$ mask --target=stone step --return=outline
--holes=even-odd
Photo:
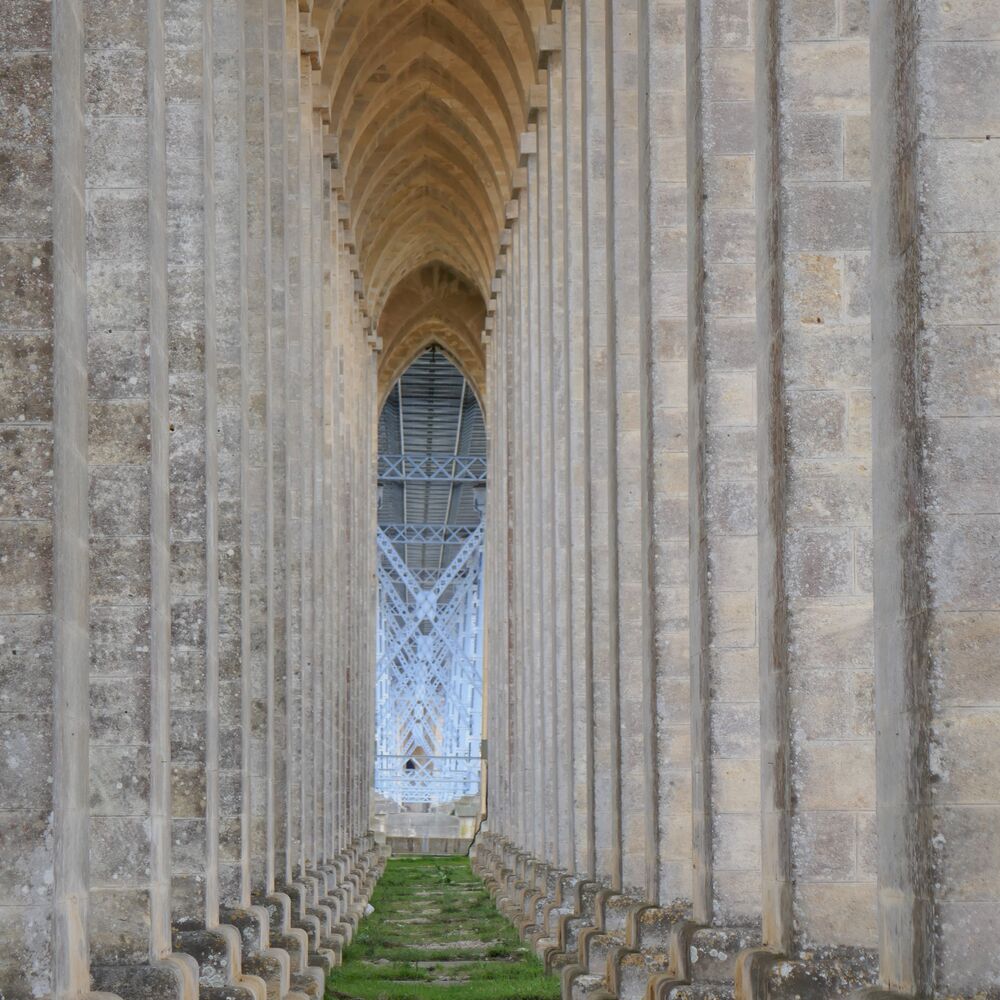
[[[311,976],[293,973],[290,978],[292,989],[297,991],[309,998],[320,998],[323,994],[323,990],[320,982],[315,978]]]
[[[782,960],[774,963],[766,976],[766,987],[769,1000],[830,1000],[837,997],[842,997],[873,985],[878,981],[878,958],[873,954],[866,960],[854,951],[840,955],[805,956],[799,960]]]
[[[735,994],[735,988],[732,983],[716,982],[703,982],[677,985],[664,984],[651,1000],[734,1000]]]
[[[620,933],[605,933],[599,932],[587,934],[583,942],[587,960],[586,966],[589,973],[594,975],[605,976],[609,957],[614,950],[624,946],[624,935]]]
[[[220,931],[200,929],[175,929],[173,933],[173,947],[175,951],[192,956],[198,965],[200,990],[212,989],[222,991],[214,1000],[255,1000],[253,991],[234,983],[238,956],[233,954],[235,947]]]
[[[244,973],[256,976],[263,980],[267,989],[267,1000],[281,1000],[282,982],[282,973],[281,966],[278,960],[264,955],[257,954],[243,957],[242,965]]]
[[[253,1000],[254,996],[252,991],[239,987],[231,986],[213,987],[199,986],[199,1000]]]
[[[95,966],[91,968],[91,978],[94,989],[116,995],[123,1000],[183,1000],[181,982],[172,970],[140,965],[134,966]]]
[[[591,974],[585,974],[574,977],[568,993],[564,986],[563,996],[565,1000],[615,1000],[614,995],[607,990],[604,977]]]
[[[610,982],[611,991],[621,1000],[645,1000],[650,981],[657,977],[676,976],[669,954],[634,951],[629,951],[624,953],[614,965]]]
[[[757,928],[724,928],[700,928],[692,934],[689,947],[689,977],[692,983],[704,982],[711,983],[732,983],[735,978],[735,963],[737,955],[746,949],[759,946],[761,934]]]

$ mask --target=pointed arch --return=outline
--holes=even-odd
[[[440,261],[435,261],[413,271],[396,283],[380,314],[379,335],[383,341],[378,370],[378,387],[380,406],[397,379],[429,346],[438,345],[466,378],[482,406],[485,400],[485,357],[480,336],[485,315],[485,303],[472,282]]]
[[[489,297],[498,241],[519,155],[520,135],[527,129],[531,89],[544,81],[537,52],[539,29],[558,16],[549,0],[314,0],[311,19],[318,29],[322,54],[321,82],[329,91],[332,130],[337,136],[345,196],[349,205],[366,299],[375,324],[394,295],[396,284],[439,261],[465,277],[482,301]],[[462,323],[435,319],[442,337],[470,336],[470,342],[455,356],[469,365],[481,354],[480,327],[467,334]]]

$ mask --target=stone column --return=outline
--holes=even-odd
[[[497,482],[502,493],[498,531],[501,539],[498,557],[501,561],[498,600],[498,620],[499,638],[495,653],[499,669],[493,672],[502,708],[498,726],[501,744],[491,749],[492,783],[500,785],[498,793],[503,804],[499,834],[511,838],[515,833],[513,797],[515,792],[515,773],[512,764],[516,746],[515,729],[517,719],[514,680],[515,635],[514,570],[516,554],[514,538],[514,499],[512,457],[513,445],[513,347],[511,333],[512,315],[510,270],[507,266],[502,273],[497,326],[496,361],[499,372],[495,400],[499,415],[496,432],[500,454]],[[500,254],[497,263],[508,261],[507,256]]]
[[[245,465],[246,516],[243,523],[241,581],[247,617],[247,639],[243,649],[248,674],[250,791],[249,796],[249,879],[251,896],[259,903],[272,887],[269,840],[270,806],[269,702],[273,667],[269,576],[270,554],[270,483],[269,346],[272,290],[268,272],[270,258],[268,98],[265,0],[247,0],[244,7],[245,125],[245,274],[259,277],[245,282],[247,384],[245,408],[246,448]]]
[[[516,660],[517,645],[516,616],[516,575],[517,559],[515,519],[516,515],[513,465],[515,444],[514,375],[513,313],[512,274],[509,256],[503,256],[508,265],[503,278],[503,332],[501,362],[502,366],[504,467],[507,473],[504,481],[506,518],[503,527],[505,542],[504,590],[502,594],[504,622],[503,647],[504,674],[500,683],[505,685],[504,708],[505,717],[504,746],[507,771],[504,780],[506,836],[513,837],[516,830],[515,800],[517,791],[516,773],[511,765],[517,748]]]
[[[359,519],[359,497],[352,489],[349,504],[350,579],[355,582],[351,589],[349,610],[350,616],[351,643],[347,684],[348,709],[347,713],[349,769],[348,848],[353,847],[358,821],[360,773],[360,729],[359,698],[361,631],[358,613],[361,602],[361,585],[359,580],[361,547],[358,535]],[[351,480],[355,482],[361,463],[359,434],[359,423],[361,416],[358,383],[362,370],[362,356],[359,344],[359,314],[356,294],[352,293],[350,324],[347,331],[350,347],[350,376],[349,419]]]
[[[323,798],[322,863],[331,864],[336,854],[335,831],[337,819],[334,802],[336,776],[335,763],[335,716],[337,617],[336,613],[337,585],[334,562],[336,547],[336,439],[334,397],[336,391],[337,339],[337,295],[338,269],[336,231],[337,194],[332,179],[332,160],[324,158],[322,162],[322,223],[320,227],[323,261],[322,313],[323,375],[321,383],[322,407],[322,507],[321,526],[323,554],[322,586],[318,598],[324,623],[323,648],[323,691],[322,778]]]
[[[882,985],[909,993],[970,995],[995,988],[1000,976],[995,941],[1000,915],[998,871],[998,676],[996,654],[1000,637],[1000,522],[997,505],[1000,488],[1000,361],[998,271],[1000,243],[997,83],[996,10],[921,2],[900,8],[880,3],[872,11],[873,324],[875,645],[878,777],[879,938]]]
[[[225,985],[242,996],[264,996],[264,980],[244,974],[244,956],[274,983],[279,971],[259,962],[268,941],[261,936],[262,917],[241,909],[249,903],[248,868],[244,868],[244,804],[249,782],[245,780],[243,743],[242,524],[243,359],[242,238],[241,16],[234,4],[213,1],[194,7],[167,0],[165,55],[170,71],[166,88],[167,126],[167,266],[169,353],[171,592],[171,801],[172,868],[171,901],[174,946],[197,960],[202,987]],[[226,913],[241,929],[220,921],[220,896],[225,893]],[[226,883],[220,886],[220,856],[227,855]]]
[[[89,989],[87,905],[87,519],[87,386],[84,213],[83,44],[82,10],[75,2],[5,8],[0,76],[0,189],[0,484],[0,548],[4,585],[0,601],[0,749],[4,762],[0,784],[1,836],[7,848],[0,933],[6,945],[0,964],[0,993],[11,998],[85,993]]]
[[[342,453],[342,357],[341,330],[342,294],[342,262],[340,246],[338,213],[339,195],[335,175],[331,172],[330,225],[331,278],[331,349],[330,353],[331,389],[329,396],[331,433],[330,472],[331,477],[330,524],[330,572],[333,588],[339,588],[341,544],[340,520],[342,507],[343,476],[341,472]],[[340,718],[339,714],[343,632],[343,611],[338,589],[332,589],[328,613],[331,622],[330,733],[331,804],[330,855],[334,859],[340,850],[340,826],[342,815],[339,799],[340,783]]]
[[[298,487],[300,515],[299,546],[295,556],[298,562],[300,584],[298,603],[300,629],[298,706],[291,734],[300,770],[300,794],[296,808],[299,830],[299,845],[292,875],[297,880],[301,880],[312,849],[312,815],[314,804],[312,781],[312,691],[315,668],[312,646],[315,627],[312,604],[314,534],[312,521],[313,505],[312,467],[313,449],[312,401],[314,376],[313,353],[313,299],[312,212],[311,169],[312,119],[311,62],[299,52],[298,20],[296,16],[294,45],[299,84],[294,112],[298,139],[298,189],[296,195],[299,228],[297,255],[300,262],[300,307],[301,339],[299,369],[300,396],[296,415],[300,445]]]
[[[336,504],[337,518],[337,575],[340,580],[347,579],[346,520],[349,494],[347,489],[348,469],[347,459],[346,386],[347,368],[345,343],[349,312],[349,277],[338,208],[338,220],[336,224],[338,255],[338,310],[337,317],[338,363],[335,419],[337,428],[336,470],[337,494]],[[346,721],[346,673],[349,654],[349,601],[343,593],[338,603],[337,630],[338,634],[336,686],[336,759],[338,776],[335,803],[337,818],[336,850],[338,854],[346,847],[346,784],[347,774]]]
[[[488,760],[481,765],[481,802],[487,816],[492,816],[492,830],[497,828],[495,789],[488,784],[487,772],[492,770],[492,751],[495,725],[496,701],[493,678],[493,652],[495,645],[496,611],[495,607],[497,544],[496,506],[494,499],[497,487],[494,476],[496,459],[494,429],[496,425],[496,408],[484,399],[483,414],[486,432],[487,480],[486,494],[488,503],[482,517],[485,524],[484,539],[484,561],[482,594],[483,620],[482,658],[483,668],[483,723],[482,738]],[[485,358],[485,381],[489,400],[493,399],[496,386],[494,340],[484,329],[481,335]],[[492,298],[489,304],[490,314],[495,322],[496,299]]]
[[[86,282],[84,16],[79,3],[66,1],[52,4],[51,36],[52,58],[52,368],[54,395],[52,406],[52,730],[52,865],[51,976],[48,983],[30,983],[33,994],[48,989],[54,996],[86,994],[90,986],[88,923],[89,776],[88,617],[87,595],[89,584],[87,319]],[[32,190],[44,192],[44,156],[38,144],[7,134],[20,148],[4,150],[4,159],[13,169],[19,196],[27,196],[28,206],[17,204],[17,217],[2,216],[3,229],[14,222],[29,241],[44,233],[37,203],[21,185],[30,180]],[[10,666],[20,678],[47,675],[44,665],[37,672],[16,659],[17,646],[8,640],[0,653],[0,686],[20,692],[19,686],[6,687]],[[1,516],[33,516],[42,512],[35,507],[35,475],[44,471],[40,460],[19,482],[31,484]],[[44,48],[44,19],[34,22],[29,14],[17,47]],[[0,456],[13,444],[14,452],[44,459],[34,448],[20,448],[21,427],[1,437]],[[38,690],[30,684],[23,702],[4,709],[35,709]],[[25,964],[45,978],[45,958]],[[25,61],[41,71],[46,60],[33,55]],[[4,979],[0,988],[13,998],[17,990]],[[44,618],[38,617],[43,631],[38,647],[45,653]],[[9,936],[5,926],[4,940],[19,940],[17,931]],[[34,641],[29,620],[28,639]]]
[[[341,520],[343,508],[343,476],[341,472],[344,451],[342,438],[343,432],[343,388],[342,384],[343,362],[343,347],[341,343],[341,318],[343,311],[342,251],[340,245],[340,224],[337,220],[338,193],[331,197],[330,213],[332,218],[331,226],[333,309],[333,334],[331,414],[333,449],[331,468],[333,497],[330,510],[332,539],[332,572],[335,581],[339,579],[342,565],[342,539]],[[331,610],[333,617],[333,660],[331,724],[331,735],[333,742],[330,764],[336,778],[332,790],[333,830],[333,853],[335,857],[340,851],[340,827],[343,817],[341,802],[341,727],[340,708],[342,679],[344,628],[342,601],[338,595]]]
[[[327,605],[324,599],[326,567],[326,551],[324,491],[326,450],[324,437],[325,363],[327,352],[324,306],[324,282],[328,267],[328,227],[324,229],[324,182],[328,185],[329,165],[324,156],[325,128],[315,107],[320,95],[316,73],[313,69],[313,132],[311,149],[312,181],[313,324],[314,328],[312,418],[314,424],[312,481],[313,499],[314,564],[312,598],[314,628],[313,643],[313,728],[311,762],[314,803],[313,813],[312,852],[306,863],[317,869],[325,858],[324,835],[326,808],[324,779],[326,706],[325,701],[327,666],[325,654],[328,624]]]
[[[162,951],[169,939],[162,913],[168,895],[159,870],[152,870],[150,832],[136,837],[136,830],[152,826],[151,716],[145,711],[125,715],[103,707],[120,691],[131,704],[150,706],[156,668],[163,666],[161,639],[154,663],[150,640],[150,532],[160,525],[151,523],[151,378],[156,364],[157,390],[165,388],[164,301],[158,301],[155,316],[150,309],[150,290],[162,293],[165,281],[150,274],[152,255],[164,251],[163,205],[152,204],[153,193],[164,197],[163,163],[150,164],[153,143],[162,142],[162,108],[153,111],[140,73],[132,80],[131,64],[148,65],[149,93],[158,98],[163,55],[152,52],[150,32],[143,18],[128,19],[113,7],[87,12],[87,61],[104,71],[88,87],[88,133],[93,152],[87,162],[88,252],[88,346],[90,414],[91,602],[91,762],[93,853],[91,861],[92,915],[91,945],[97,963],[146,962],[152,943],[142,924],[151,929],[157,908],[155,951]],[[135,845],[141,857],[124,857],[100,845],[111,845],[117,836]],[[128,577],[114,564],[119,545],[132,550]],[[166,474],[157,469],[157,514],[161,514]],[[122,212],[98,226],[104,204]],[[162,460],[163,435],[158,427],[156,459]],[[160,741],[156,753],[168,760],[169,749]],[[156,322],[158,339],[153,349],[150,327]],[[131,652],[140,645],[145,655],[137,660]],[[116,802],[111,789],[129,793]],[[115,720],[134,722],[132,733]],[[167,706],[157,705],[161,724]],[[133,775],[126,785],[125,768]],[[162,817],[155,818],[162,834]]]
[[[755,249],[753,94],[754,64],[749,2],[694,0],[688,4],[688,183],[689,400],[691,559],[690,646],[694,840],[693,917],[703,924],[755,925],[760,915],[760,726],[756,614],[757,556]]]
[[[522,168],[523,180],[514,193],[515,201],[511,223],[511,259],[515,314],[513,318],[512,339],[515,346],[515,424],[516,444],[513,461],[516,469],[515,486],[516,493],[514,522],[517,541],[516,571],[517,577],[517,602],[515,616],[519,637],[516,666],[519,697],[524,700],[517,705],[519,721],[519,752],[528,763],[521,778],[520,803],[523,836],[517,841],[522,850],[534,852],[537,818],[533,811],[535,781],[535,758],[532,750],[534,734],[534,706],[530,694],[534,678],[530,666],[533,656],[534,622],[531,601],[531,499],[534,468],[527,458],[533,446],[531,423],[531,391],[530,274],[528,259],[529,243],[527,230],[529,197],[527,168]]]
[[[270,304],[266,411],[268,415],[268,514],[267,566],[269,664],[271,669],[266,702],[268,714],[268,772],[266,785],[268,797],[268,893],[287,882],[288,780],[286,747],[287,731],[287,625],[286,590],[287,510],[286,411],[286,372],[287,306],[285,187],[286,154],[285,143],[286,126],[284,53],[285,45],[285,0],[268,0],[266,11],[267,154],[266,158],[268,203],[267,256]]]
[[[552,410],[549,428],[553,485],[550,502],[550,535],[555,552],[550,567],[549,593],[553,619],[551,626],[552,642],[553,702],[549,710],[553,730],[554,766],[556,772],[555,809],[560,823],[553,864],[570,872],[575,867],[574,750],[572,627],[572,568],[571,521],[573,496],[571,480],[570,423],[570,382],[566,296],[567,241],[565,213],[567,159],[565,152],[562,54],[557,52],[548,56],[546,92],[548,111],[544,136],[549,165],[548,222],[550,247],[549,288],[551,320],[549,332]]]
[[[312,125],[310,144],[310,255],[312,262],[312,376],[308,415],[312,425],[312,440],[310,476],[307,488],[311,490],[312,572],[309,600],[313,625],[311,647],[312,672],[309,753],[311,803],[309,821],[309,850],[306,857],[306,872],[316,871],[325,853],[323,847],[324,797],[323,793],[325,642],[325,608],[322,598],[325,572],[323,518],[324,429],[323,425],[324,367],[325,346],[324,340],[323,287],[325,261],[322,243],[323,211],[323,175],[328,174],[323,156],[323,126],[314,107],[318,97],[318,88],[310,88],[310,118]],[[314,78],[316,73],[310,66],[310,74]]]
[[[286,274],[284,384],[286,410],[283,437],[279,443],[286,463],[285,506],[284,598],[286,621],[285,664],[282,739],[278,746],[285,759],[286,779],[283,788],[287,826],[280,844],[285,856],[284,869],[277,872],[279,891],[286,891],[301,869],[302,835],[302,732],[301,727],[303,688],[302,573],[303,507],[302,472],[304,448],[302,423],[303,375],[303,354],[305,346],[304,276],[307,262],[303,258],[301,201],[302,181],[300,110],[300,58],[298,42],[298,7],[292,0],[285,0],[283,62],[285,86],[283,116],[285,143],[284,188],[284,265]]]
[[[165,0],[165,58],[179,69],[166,83],[167,274],[167,319],[169,386],[170,563],[170,764],[171,912],[175,926],[190,930],[217,923],[218,659],[217,434],[208,431],[216,422],[216,379],[215,308],[209,224],[213,222],[212,97],[211,76],[204,73],[211,60],[211,37],[205,8]]]
[[[538,666],[541,694],[538,699],[543,754],[538,755],[543,770],[541,788],[546,817],[542,858],[549,864],[557,864],[562,818],[559,806],[559,762],[557,756],[556,638],[558,626],[553,613],[555,606],[555,565],[559,542],[555,527],[554,396],[552,361],[553,338],[551,279],[554,272],[550,226],[551,212],[551,168],[549,142],[549,116],[546,108],[536,108],[535,115],[538,175],[535,225],[538,250],[538,382],[539,410],[534,463],[539,472],[536,537],[539,541],[538,587],[536,601],[539,611],[540,642]],[[547,91],[547,83],[535,85]]]
[[[569,463],[569,536],[570,564],[567,582],[571,600],[572,742],[573,750],[572,785],[574,820],[574,870],[580,874],[595,873],[595,811],[593,769],[593,673],[590,462],[590,367],[588,311],[589,287],[588,231],[585,221],[589,175],[584,162],[583,101],[584,97],[583,18],[580,4],[567,4],[563,13],[563,81],[564,201],[561,209],[565,228],[566,359],[568,386],[567,402]]]
[[[517,698],[517,734],[516,757],[530,765],[519,769],[517,802],[518,836],[515,841],[526,850],[534,849],[534,815],[532,811],[533,765],[530,724],[532,707],[528,688],[531,651],[530,598],[528,594],[528,553],[530,541],[526,536],[530,470],[524,456],[530,440],[528,397],[527,291],[526,284],[527,275],[525,227],[519,217],[512,226],[512,247],[511,260],[515,311],[511,333],[514,347],[514,424],[515,442],[512,460],[514,475],[515,591],[514,617],[517,633],[514,669]],[[527,202],[523,192],[519,198],[519,211]]]
[[[488,630],[483,652],[485,678],[484,705],[486,716],[487,763],[482,775],[486,783],[487,815],[491,831],[497,833],[504,829],[504,796],[501,790],[505,760],[504,733],[506,701],[501,682],[506,670],[506,644],[503,638],[506,627],[503,600],[505,590],[503,568],[506,561],[506,507],[505,470],[503,466],[505,410],[505,399],[502,378],[503,296],[499,278],[493,282],[494,332],[486,340],[487,372],[486,401],[486,417],[488,452],[487,475],[488,479],[486,516],[488,536],[486,553],[488,561],[488,581],[486,589],[485,620]]]
[[[348,619],[349,641],[345,677],[345,739],[346,783],[345,848],[349,850],[352,845],[356,820],[357,750],[356,682],[358,675],[357,661],[359,633],[356,615],[358,595],[356,586],[351,588],[348,604]],[[348,460],[349,475],[352,480],[358,468],[357,442],[356,437],[358,403],[355,389],[358,372],[358,349],[354,341],[357,319],[353,277],[349,279],[348,322],[345,332],[348,355],[347,380],[348,391],[347,406]],[[353,491],[349,491],[347,505],[347,565],[348,579],[356,580],[358,547],[356,534],[357,520],[357,499]]]
[[[371,651],[369,626],[371,609],[371,560],[374,532],[370,514],[372,508],[368,486],[372,472],[373,451],[371,431],[375,410],[370,388],[375,378],[377,357],[365,335],[369,328],[367,314],[362,311],[363,301],[359,301],[359,321],[356,334],[359,346],[358,449],[358,481],[360,485],[357,524],[357,536],[359,575],[357,620],[359,635],[357,709],[360,724],[358,738],[358,800],[355,839],[363,838],[369,827],[369,796],[372,779],[369,766],[373,736],[370,713]]]
[[[595,0],[582,2],[583,121],[584,217],[587,265],[584,313],[588,327],[589,369],[588,373],[590,529],[590,615],[593,673],[590,723],[593,729],[593,779],[595,859],[594,877],[615,887],[621,886],[621,805],[617,709],[618,643],[612,622],[617,616],[617,586],[613,576],[617,542],[613,542],[614,518],[612,495],[615,485],[611,454],[613,390],[608,349],[613,322],[610,276],[609,214],[606,49],[608,42],[605,6]]]
[[[503,733],[505,724],[506,703],[501,685],[506,667],[504,635],[506,625],[503,605],[504,583],[503,567],[507,557],[505,542],[506,532],[506,494],[502,455],[505,448],[503,437],[505,419],[500,344],[504,319],[502,284],[498,278],[494,280],[494,330],[487,342],[487,439],[489,444],[487,506],[486,516],[490,525],[491,579],[489,590],[490,599],[485,617],[489,630],[484,652],[487,684],[487,757],[484,774],[486,783],[488,828],[496,835],[504,827],[504,795],[501,787],[505,748]]]
[[[507,319],[506,332],[508,351],[506,355],[508,404],[508,466],[510,473],[507,485],[508,493],[510,562],[509,569],[509,618],[510,640],[509,672],[510,752],[512,761],[521,751],[522,721],[523,707],[519,699],[522,653],[522,619],[520,615],[521,603],[520,484],[521,471],[518,465],[520,450],[520,347],[515,333],[519,309],[516,245],[513,239],[513,229],[504,230],[508,235]],[[524,843],[521,804],[523,799],[523,771],[515,769],[510,774],[511,829],[507,835]]]
[[[170,953],[170,746],[169,713],[170,657],[169,440],[166,123],[163,7],[155,2],[143,17],[115,3],[89,8],[86,22],[90,153],[87,164],[90,515],[91,713],[91,953],[96,984],[129,995],[146,988],[162,995],[193,995],[196,988],[192,966],[179,962],[164,964]]]
[[[504,277],[504,354],[503,359],[505,464],[507,469],[506,490],[507,521],[505,525],[507,559],[506,576],[507,584],[504,590],[504,620],[507,626],[507,698],[505,710],[507,721],[507,759],[512,765],[519,749],[518,655],[519,624],[517,618],[517,572],[519,567],[517,541],[517,498],[514,469],[517,451],[517,413],[515,408],[517,371],[514,329],[515,308],[513,254],[509,252],[503,259],[508,263]],[[520,773],[512,767],[506,779],[508,814],[507,835],[512,838],[519,829]]]
[[[338,265],[337,318],[337,362],[334,421],[337,429],[335,459],[336,570],[338,579],[345,580],[347,571],[346,526],[349,495],[346,486],[348,467],[345,381],[347,376],[346,335],[349,300],[347,260],[343,242],[343,231],[339,220],[335,223]],[[349,653],[348,597],[342,593],[337,603],[336,704],[336,739],[335,760],[337,767],[337,782],[334,806],[337,818],[335,850],[338,854],[344,850],[346,834],[346,672]]]
[[[302,193],[301,198],[303,256],[307,262],[304,290],[304,329],[302,422],[303,426],[303,588],[302,597],[303,631],[303,701],[302,724],[303,790],[303,841],[301,878],[315,900],[319,886],[318,861],[321,854],[321,827],[323,812],[320,739],[322,734],[323,610],[318,598],[322,584],[322,424],[321,413],[323,365],[322,318],[322,250],[318,239],[322,220],[322,197],[318,186],[322,172],[322,127],[315,109],[314,71],[311,56],[301,58]]]
[[[311,598],[314,627],[313,643],[312,732],[311,766],[313,795],[311,845],[307,865],[317,869],[326,856],[325,843],[326,802],[324,779],[324,764],[327,759],[325,734],[327,661],[325,656],[329,605],[324,598],[326,581],[325,488],[325,363],[327,351],[323,294],[325,272],[328,267],[328,227],[324,230],[324,180],[328,186],[329,171],[323,155],[323,127],[317,112],[311,109],[313,128],[311,150],[311,190],[313,285],[313,388],[311,404],[313,428],[312,487],[313,495],[313,585]],[[314,88],[312,95],[314,106],[319,96],[319,89]]]
[[[652,416],[641,411],[644,378],[648,378],[648,329],[641,328],[638,109],[638,1],[617,2],[605,26],[610,94],[607,127],[608,246],[607,251],[609,320],[606,333],[609,446],[607,473],[611,482],[608,518],[610,595],[609,668],[612,772],[612,819],[614,832],[612,886],[641,900],[647,883],[646,821],[657,823],[651,773],[646,771],[656,757],[644,749],[654,741],[654,720],[651,577],[650,474],[651,446],[644,450],[643,420]]]
[[[872,704],[870,365],[870,331],[866,287],[869,239],[868,130],[868,46],[865,26],[852,17],[838,18],[830,8],[807,12],[779,0],[756,7],[757,291],[760,684],[761,688],[763,943],[789,956],[821,944],[873,948],[876,943],[874,840],[875,748]]]
[[[341,380],[343,367],[341,337],[342,285],[338,214],[339,194],[335,189],[331,193],[331,318],[332,330],[330,415],[331,425],[331,573],[334,581],[339,580],[341,565],[341,524],[343,477],[341,470],[342,454],[342,389]],[[336,856],[340,849],[340,825],[342,817],[340,802],[340,706],[343,630],[343,612],[339,592],[328,612],[331,616],[332,628],[331,716],[330,725],[332,745],[330,755],[331,772],[332,856]],[[331,174],[332,187],[337,187]]]
[[[680,10],[669,0],[639,3],[638,38],[639,74],[638,165],[640,272],[640,403],[645,499],[642,577],[645,616],[644,639],[649,666],[643,673],[646,797],[657,806],[646,810],[645,849],[645,898],[663,905],[691,899],[691,798],[688,552],[687,385],[686,202],[684,43],[686,26]]]
[[[339,571],[341,579],[348,579],[349,563],[349,492],[346,486],[349,470],[349,445],[347,417],[346,382],[349,371],[347,359],[347,338],[350,328],[350,275],[347,265],[347,254],[343,244],[342,227],[338,224],[341,263],[340,328],[340,393],[338,406],[341,430],[340,451],[341,488],[340,493]],[[341,602],[340,631],[340,667],[338,677],[338,768],[340,775],[338,787],[338,814],[339,820],[338,851],[343,851],[347,845],[347,823],[349,767],[347,739],[347,671],[350,654],[350,599],[346,594]]]
[[[358,692],[360,665],[361,630],[358,615],[360,600],[360,583],[358,579],[360,548],[358,533],[358,498],[353,489],[349,495],[349,579],[355,581],[350,592],[349,615],[350,642],[347,679],[347,735],[348,775],[347,848],[352,848],[358,821],[360,727]],[[360,444],[358,437],[360,410],[357,387],[361,372],[361,353],[359,348],[358,307],[352,279],[352,292],[350,300],[350,322],[346,332],[350,352],[348,412],[350,478],[355,482],[360,463]]]
[[[212,0],[212,124],[214,276],[216,351],[216,399],[218,450],[218,678],[218,874],[220,903],[227,907],[246,907],[250,901],[250,747],[252,643],[248,562],[251,557],[250,408],[250,375],[253,363],[250,336],[249,242],[249,221],[242,201],[248,182],[246,167],[246,73],[243,44],[244,19],[242,7],[236,0]]]
[[[352,613],[355,635],[351,689],[352,703],[351,716],[354,728],[352,746],[354,782],[353,789],[351,839],[352,848],[361,831],[364,791],[365,723],[364,712],[366,701],[364,686],[366,673],[364,660],[365,638],[364,612],[366,589],[364,576],[366,564],[365,551],[366,540],[363,536],[365,502],[363,494],[358,490],[352,495],[352,534],[354,565],[353,579],[357,581],[353,591],[353,604]],[[360,303],[355,299],[352,335],[355,344],[353,437],[354,444],[353,481],[360,484],[365,466],[364,429],[370,416],[364,405],[363,382],[368,373],[369,348],[365,345],[361,322]]]
[[[551,820],[546,793],[545,696],[545,664],[542,613],[543,548],[552,543],[544,537],[542,513],[542,485],[545,454],[542,426],[543,389],[542,385],[541,270],[544,265],[541,251],[540,178],[537,131],[531,130],[522,135],[522,163],[526,164],[527,184],[520,210],[518,228],[523,234],[524,245],[526,318],[519,335],[525,339],[526,359],[526,396],[524,460],[526,468],[525,542],[525,567],[527,575],[525,610],[528,633],[525,688],[530,716],[528,743],[532,772],[531,793],[533,830],[529,848],[535,858],[546,857],[549,824]]]
[[[364,388],[364,404],[367,417],[363,431],[365,461],[362,481],[365,488],[365,516],[362,539],[366,554],[365,591],[366,598],[363,610],[363,623],[365,639],[364,661],[366,669],[364,689],[367,721],[364,749],[364,773],[361,836],[366,839],[372,830],[371,815],[375,768],[374,754],[375,738],[375,674],[376,670],[375,631],[377,616],[376,551],[375,536],[377,525],[376,501],[377,491],[377,464],[378,446],[376,428],[378,397],[378,353],[377,342],[369,345],[367,378]]]

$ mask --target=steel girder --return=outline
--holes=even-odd
[[[405,454],[380,454],[378,462],[378,479],[383,482],[430,481],[468,482],[482,484],[486,482],[486,457],[449,454],[421,454],[409,452]]]
[[[404,524],[380,524],[380,530],[390,542],[401,544],[423,544],[430,545],[453,544],[462,544],[476,529],[476,525],[451,525],[424,523],[408,523]]]

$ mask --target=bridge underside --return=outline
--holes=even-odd
[[[483,509],[486,483],[486,442],[482,411],[466,379],[435,344],[411,365],[390,392],[379,418],[378,585],[375,790],[405,810],[446,809],[457,800],[479,796],[482,766],[483,673],[482,626]],[[456,820],[437,829],[458,836],[460,823]]]
[[[125,1000],[296,1000],[323,995],[324,974],[351,939],[383,860],[369,828],[377,757],[404,756],[425,783],[444,776],[430,758],[475,760],[486,740],[486,814],[475,863],[572,998],[827,998],[869,986],[917,997],[997,996],[1000,982],[1000,145],[998,0],[144,0],[3,0],[0,20],[0,998],[77,1000],[93,990]],[[446,360],[481,409],[480,448],[380,440],[379,415],[427,351]],[[376,705],[401,712],[400,741],[377,744]],[[423,719],[430,704],[453,720],[453,745]],[[426,503],[391,508],[404,483]]]

